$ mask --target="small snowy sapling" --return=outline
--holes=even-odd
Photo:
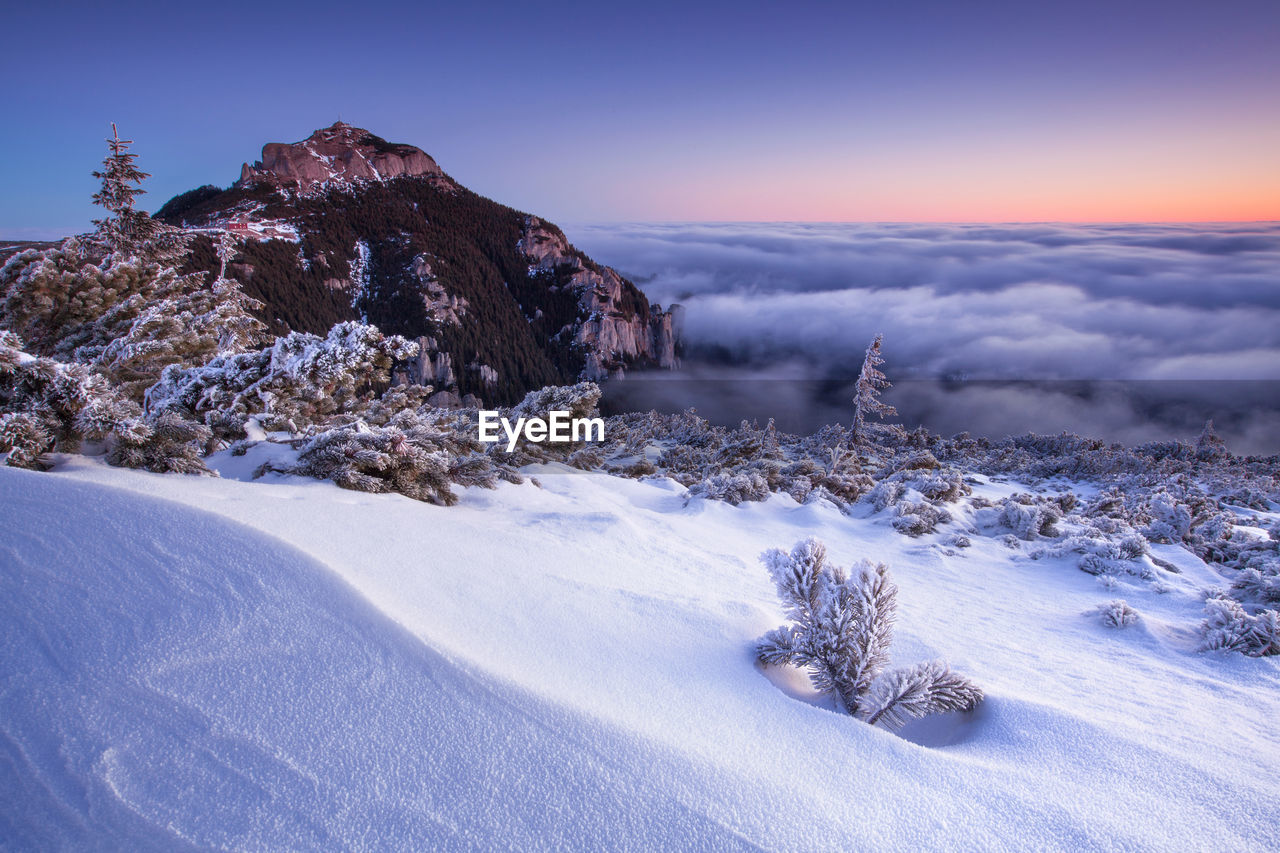
[[[871,724],[882,723],[889,728],[898,728],[910,719],[953,710],[972,710],[983,697],[981,689],[964,677],[952,672],[943,661],[930,661],[885,672],[896,614],[897,589],[883,563],[862,562],[851,572],[827,563],[825,546],[812,537],[797,544],[789,553],[774,548],[761,556],[773,578],[791,623],[770,631],[757,642],[757,660],[766,665],[790,664],[806,668],[816,689],[832,696],[840,709]]]

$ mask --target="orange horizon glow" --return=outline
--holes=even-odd
[[[744,140],[734,147],[716,133],[705,146],[671,147],[658,153],[629,151],[612,162],[629,161],[630,175],[620,179],[602,158],[589,181],[604,192],[601,207],[630,209],[631,218],[672,221],[983,222],[1150,222],[1185,223],[1280,222],[1280,121],[1253,115],[1209,123],[1183,115],[1158,121],[1083,121],[1031,128],[1009,124],[993,127],[953,129],[935,121],[907,128],[876,128],[795,144],[795,140]],[[710,162],[694,153],[701,147],[724,149],[725,155]]]

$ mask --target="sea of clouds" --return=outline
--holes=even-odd
[[[1280,453],[1280,223],[1228,224],[1011,225],[698,223],[577,226],[567,230],[572,240],[594,258],[617,268],[639,285],[654,302],[684,305],[685,366],[677,375],[632,377],[609,392],[614,401],[673,409],[691,406],[721,422],[773,416],[793,430],[848,418],[848,386],[873,335],[884,333],[885,370],[896,386],[889,396],[908,424],[921,423],[946,434],[964,430],[998,437],[1010,433],[1072,431],[1130,443],[1159,438],[1194,438],[1209,417],[1236,452]]]

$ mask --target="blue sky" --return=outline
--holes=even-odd
[[[228,3],[196,5],[169,3],[68,4],[7,10],[0,112],[7,118],[9,150],[0,165],[0,237],[50,237],[85,229],[94,212],[88,200],[110,120],[118,123],[151,174],[145,208],[201,183],[230,184],[266,141],[297,141],[339,117],[395,141],[419,144],[467,187],[558,221],[683,220],[900,220],[966,221],[1280,218],[1280,49],[1280,3],[1161,3],[504,3]]]

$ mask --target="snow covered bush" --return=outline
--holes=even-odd
[[[906,535],[914,537],[935,531],[939,524],[945,524],[951,522],[951,515],[946,509],[940,508],[924,501],[899,501],[894,507],[894,517],[891,522],[895,530]]]
[[[84,365],[65,363],[23,352],[21,339],[9,332],[0,332],[0,452],[7,452],[6,463],[12,466],[38,469],[45,467],[45,454],[52,452],[77,452],[85,439],[103,439],[114,433],[130,434],[141,427],[141,410],[120,395],[104,377],[94,374]]]
[[[1255,568],[1247,568],[1241,571],[1232,584],[1232,595],[1240,600],[1268,604],[1280,604],[1280,567],[1273,567],[1266,571],[1261,571]]]
[[[512,420],[521,417],[548,419],[552,411],[567,411],[571,419],[592,417],[596,412],[597,405],[602,395],[600,388],[593,382],[582,382],[571,386],[548,386],[536,391],[529,392],[511,411]]]
[[[1189,535],[1192,521],[1191,511],[1165,490],[1151,496],[1145,509],[1151,519],[1143,529],[1143,534],[1151,541],[1161,543],[1178,543]]]
[[[736,506],[741,503],[751,501],[762,501],[767,499],[770,493],[768,484],[758,473],[739,474],[715,474],[695,484],[689,489],[688,498],[700,497],[712,500],[721,500]]]
[[[312,437],[302,448],[296,464],[288,467],[266,469],[330,480],[342,488],[375,493],[395,492],[417,500],[447,506],[457,502],[457,496],[450,487],[454,484],[494,488],[499,479],[520,484],[524,480],[513,468],[496,462],[482,451],[482,447],[473,435],[455,430],[412,412],[402,412],[384,426],[371,426],[361,421],[326,430]]]
[[[606,460],[602,447],[594,439],[589,429],[575,441],[556,442],[544,441],[536,442],[528,440],[521,432],[512,451],[507,451],[505,438],[487,445],[487,452],[504,463],[516,466],[554,462],[565,464],[582,469],[593,469],[603,466]],[[552,412],[567,412],[570,420],[598,417],[596,406],[603,392],[593,382],[582,382],[571,386],[549,386],[527,393],[519,404],[499,413],[515,425],[521,418],[549,420]]]
[[[202,424],[187,420],[171,412],[163,412],[156,415],[148,415],[138,429],[117,436],[107,453],[107,462],[118,467],[140,468],[158,473],[212,474],[202,459],[212,432]]]
[[[85,441],[101,442],[109,464],[161,472],[210,473],[200,458],[210,434],[207,428],[169,413],[144,416],[138,405],[121,394],[104,376],[90,372],[86,365],[65,363],[21,352],[19,340],[9,332],[0,332],[0,452],[5,452],[7,465],[37,469],[47,468],[46,453],[79,451]]]
[[[945,468],[935,469],[924,466],[898,468],[882,477],[868,493],[867,497],[878,512],[904,499],[922,498],[932,503],[954,502],[973,491],[964,482],[962,474],[955,469]]]
[[[1263,610],[1251,615],[1238,601],[1224,597],[1212,597],[1205,601],[1205,619],[1201,626],[1201,651],[1223,650],[1237,651],[1246,655],[1256,657],[1280,654],[1280,614],[1275,610]]]
[[[1098,606],[1093,612],[1097,616],[1103,625],[1114,628],[1125,628],[1137,623],[1140,619],[1138,612],[1131,607],[1123,599],[1115,599]]]
[[[998,502],[994,508],[981,510],[977,521],[984,525],[998,525],[1010,529],[1017,538],[1024,541],[1032,541],[1042,537],[1054,538],[1059,535],[1055,526],[1063,517],[1058,505],[1051,499],[1023,494],[1015,494]]]
[[[165,370],[159,382],[146,393],[146,405],[151,412],[173,411],[208,425],[218,438],[229,441],[243,438],[249,417],[256,417],[264,428],[296,433],[336,415],[348,414],[373,403],[375,385],[388,382],[394,361],[415,355],[418,345],[398,336],[386,336],[375,327],[351,321],[335,325],[325,337],[291,331],[263,350],[220,356],[198,367],[173,366]],[[406,404],[411,401],[408,395],[418,390],[414,398],[425,396],[426,389],[405,389],[388,389],[392,395],[400,394]],[[391,413],[386,403],[374,406],[374,420],[386,421]]]
[[[790,553],[774,548],[761,557],[775,583],[790,623],[766,633],[757,643],[756,653],[760,662],[767,665],[789,664],[806,668],[816,689],[832,696],[840,709],[869,723],[895,728],[913,718],[954,710],[971,710],[982,698],[982,691],[968,679],[949,670],[945,663],[935,660],[886,672],[896,610],[897,587],[889,577],[886,565],[862,560],[852,572],[827,563],[825,545],[812,538],[796,544]]]

